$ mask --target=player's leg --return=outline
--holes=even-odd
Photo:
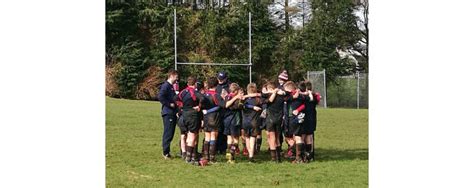
[[[306,134],[305,143],[306,151],[309,155],[308,158],[310,161],[314,159],[313,156],[314,158],[313,143],[314,139],[313,134],[308,134],[307,136]]]
[[[245,137],[245,148],[250,154],[250,143],[251,145],[250,141],[250,137],[248,133],[247,134],[247,130],[246,133],[244,137]],[[249,157],[251,156],[249,155],[248,155]]]
[[[209,150],[211,136],[211,132],[205,131],[205,137],[203,147],[203,156],[204,160],[210,160],[210,148]]]
[[[231,122],[232,118],[230,117],[226,117],[223,122],[224,131],[223,132],[222,136],[226,138],[225,139],[222,139],[226,141],[225,146],[226,146],[225,155],[227,160],[230,160],[232,156],[231,155],[232,140],[231,135]],[[220,133],[219,135],[218,133],[218,139],[219,137]]]
[[[268,137],[270,150],[271,160],[273,161],[277,161],[276,159],[276,155],[277,139],[278,141],[277,137],[279,136],[277,136],[275,131],[269,131],[269,139]]]
[[[224,154],[226,153],[227,145],[227,136],[223,133],[225,132],[225,128],[226,127],[222,126],[220,128],[219,126],[218,132],[219,134],[217,135],[216,142],[216,152],[217,150],[220,154]]]
[[[267,129],[266,131],[267,142],[268,148],[268,153],[270,150],[270,139],[269,141],[270,135],[270,133]]]
[[[256,137],[252,136],[251,136],[249,140],[250,144],[249,145],[249,160],[250,162],[254,162],[255,146]]]
[[[308,161],[309,163],[310,157],[310,151],[308,149],[309,143],[307,142],[307,138],[309,137],[308,135],[304,133],[304,130],[303,133],[301,136],[302,141],[303,145],[302,152],[302,158],[303,162],[307,163]]]
[[[240,127],[231,122],[229,128],[230,129],[230,133],[228,139],[228,143],[229,153],[230,155],[226,155],[226,157],[228,156],[228,163],[235,163],[235,160],[236,150],[238,146],[238,142],[240,135]]]
[[[235,161],[236,150],[238,147],[239,143],[239,139],[240,135],[236,134],[238,135],[233,135],[232,138],[233,142],[232,140],[233,144],[232,142],[233,146],[233,151],[231,152],[232,156],[232,160]]]
[[[187,134],[186,145],[187,149],[186,154],[186,162],[190,163],[195,161],[195,156],[194,151],[195,151],[194,147],[195,141],[195,134],[190,131],[189,130]]]
[[[256,138],[255,150],[255,154],[259,153],[261,148],[262,142],[262,134],[260,131]]]
[[[302,125],[299,123],[297,123],[294,121],[293,120],[290,126],[291,131],[289,132],[292,132],[294,136],[296,153],[294,163],[299,163],[303,162],[304,145],[304,141],[302,135]]]
[[[258,133],[256,129],[255,131],[254,128],[251,132],[250,137],[248,141],[249,142],[251,142],[247,145],[249,145],[249,149],[248,147],[249,153],[249,161],[252,162],[254,161],[255,148],[256,144],[255,145],[256,141],[256,137]]]
[[[285,134],[285,140],[288,146],[287,155],[288,158],[293,158],[295,153],[295,141],[292,134],[288,131]]]
[[[162,116],[163,120],[164,130],[162,138],[162,143],[163,153],[162,153],[165,159],[167,159],[171,158],[170,152],[170,145],[172,141],[174,134],[176,123],[176,116],[174,115],[166,115]]]
[[[184,118],[181,114],[178,120],[178,125],[180,129],[180,143],[179,141],[181,151],[181,155],[182,159],[186,159],[186,151],[187,153],[186,146],[186,137],[187,133],[186,126],[184,124]]]
[[[187,156],[187,162],[192,163],[190,164],[197,165],[197,161],[195,145],[196,143],[196,136],[198,133],[199,129],[198,125],[200,122],[197,116],[197,114],[191,113],[189,113],[185,120],[185,124],[188,129],[186,143],[188,147]]]
[[[240,132],[242,143],[243,153],[242,153],[244,156],[248,156],[248,149],[246,144],[247,142],[247,137],[245,137],[245,134],[244,134],[246,130],[242,129],[241,130],[241,134]],[[237,151],[240,152],[240,150]]]
[[[209,153],[210,161],[211,163],[215,163],[216,161],[215,159],[217,147],[216,146],[216,142],[218,135],[218,131],[212,131],[210,135],[209,148]]]
[[[193,152],[197,155],[196,156],[200,153],[198,153],[199,139],[199,129],[198,129],[195,134],[194,143],[194,147],[195,151]]]
[[[303,144],[301,135],[295,135],[296,146],[296,150],[295,161],[293,162],[297,163],[301,163],[302,161],[302,154]]]

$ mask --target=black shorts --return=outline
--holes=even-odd
[[[244,136],[248,137],[249,136],[256,137],[260,132],[260,125],[261,121],[259,117],[255,118],[245,118],[244,116],[243,120],[243,124],[242,127],[244,130]]]
[[[267,111],[268,114],[266,120],[265,118],[266,129],[267,131],[272,132],[281,132],[282,117],[281,114],[275,113],[273,113],[269,111]]]
[[[218,131],[220,126],[221,126],[222,122],[221,121],[221,116],[219,112],[214,112],[212,113],[211,113],[204,115],[204,130],[205,132],[209,132]]]
[[[289,133],[296,136],[301,136],[303,134],[304,128],[303,123],[298,123],[298,119],[297,116],[291,116],[293,117],[289,117]]]
[[[231,115],[224,118],[224,130],[223,134],[226,135],[236,136],[240,136],[240,132],[241,126],[240,127],[241,122],[240,117],[239,115]]]
[[[303,124],[304,128],[302,129],[304,129],[303,134],[313,134],[316,129],[316,121],[314,120],[308,120],[306,118]]]
[[[187,132],[187,130],[185,126],[184,125],[183,116],[181,115],[183,114],[179,115],[177,122],[177,124],[180,130],[180,134],[186,134]]]
[[[199,130],[201,122],[200,121],[198,112],[197,112],[194,110],[186,110],[185,112],[184,110],[178,121],[178,124],[180,128],[182,134],[185,133],[190,132],[197,133]]]
[[[265,122],[266,118],[259,118],[260,124],[259,129],[262,130],[266,129],[266,123]]]

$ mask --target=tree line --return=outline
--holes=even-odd
[[[157,87],[165,78],[167,70],[174,68],[174,8],[177,12],[178,62],[217,63],[248,63],[249,54],[248,31],[248,13],[252,12],[252,76],[258,85],[267,79],[274,80],[282,69],[287,69],[291,80],[303,80],[308,70],[326,70],[328,83],[333,81],[336,76],[351,74],[357,70],[368,71],[367,49],[362,47],[360,41],[368,41],[368,28],[364,30],[357,25],[361,20],[354,14],[354,10],[362,5],[351,0],[311,0],[312,19],[301,28],[290,27],[288,16],[291,12],[289,8],[285,8],[285,25],[279,26],[272,21],[268,11],[268,5],[273,1],[215,1],[211,0],[199,1],[158,1],[106,0],[106,96],[136,99],[152,99],[156,92]],[[239,66],[221,66],[217,67],[188,65],[177,65],[180,75],[194,75],[203,80],[221,70],[227,71],[232,81],[244,85],[248,83],[248,68]],[[353,59],[338,55],[341,50],[363,52],[356,55],[357,65]]]

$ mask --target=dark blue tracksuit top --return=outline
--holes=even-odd
[[[174,107],[174,108],[170,106],[171,103],[175,103],[176,102],[173,100],[176,94],[174,89],[172,85],[167,81],[165,81],[161,86],[158,95],[158,100],[161,102],[162,106],[161,114],[162,116],[169,115],[173,115],[177,113],[177,105],[175,104]]]

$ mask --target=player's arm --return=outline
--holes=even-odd
[[[269,102],[273,102],[275,100],[277,91],[275,89],[271,94],[268,100]]]
[[[301,104],[298,108],[297,106],[297,109],[293,110],[292,114],[293,112],[293,115],[297,115],[302,111],[305,109],[305,104]]]
[[[309,97],[307,97],[309,101],[314,101],[314,96],[312,92],[310,91],[308,91],[309,96],[308,94],[307,96]]]
[[[277,89],[277,94],[280,95],[284,96],[288,95],[288,93],[281,89]]]
[[[223,106],[223,101],[221,97],[218,95],[216,95],[217,102],[218,103],[214,105],[217,105],[209,109],[205,110],[203,110],[203,112],[204,114],[211,113],[215,112],[221,109],[222,108],[224,108],[225,104]]]
[[[172,90],[168,87],[160,87],[160,89],[158,97],[159,101],[165,106],[170,108],[174,108],[175,106],[174,101],[172,101],[166,98],[165,93],[172,92]],[[178,95],[175,95],[175,99],[176,97]],[[174,98],[173,100],[175,100]]]
[[[206,113],[212,113],[218,111],[220,108],[220,106],[216,106],[211,108],[207,110],[206,109]],[[203,111],[204,113],[204,110]]]
[[[197,106],[195,106],[192,108],[199,112],[201,109],[203,98],[202,94],[198,92],[196,94],[195,92],[196,98],[197,101],[198,99],[198,103]]]
[[[250,101],[247,99],[245,99],[244,104],[244,108],[249,109],[253,109],[254,105],[250,104]]]
[[[259,97],[262,95],[259,93],[254,93],[250,94],[244,95],[244,99],[254,97]]]
[[[242,97],[241,95],[237,95],[235,96],[231,99],[227,101],[225,107],[228,108],[238,99]]]
[[[320,93],[317,92],[314,94],[314,98],[316,99],[316,104],[320,104],[319,103],[321,99],[321,97]]]

